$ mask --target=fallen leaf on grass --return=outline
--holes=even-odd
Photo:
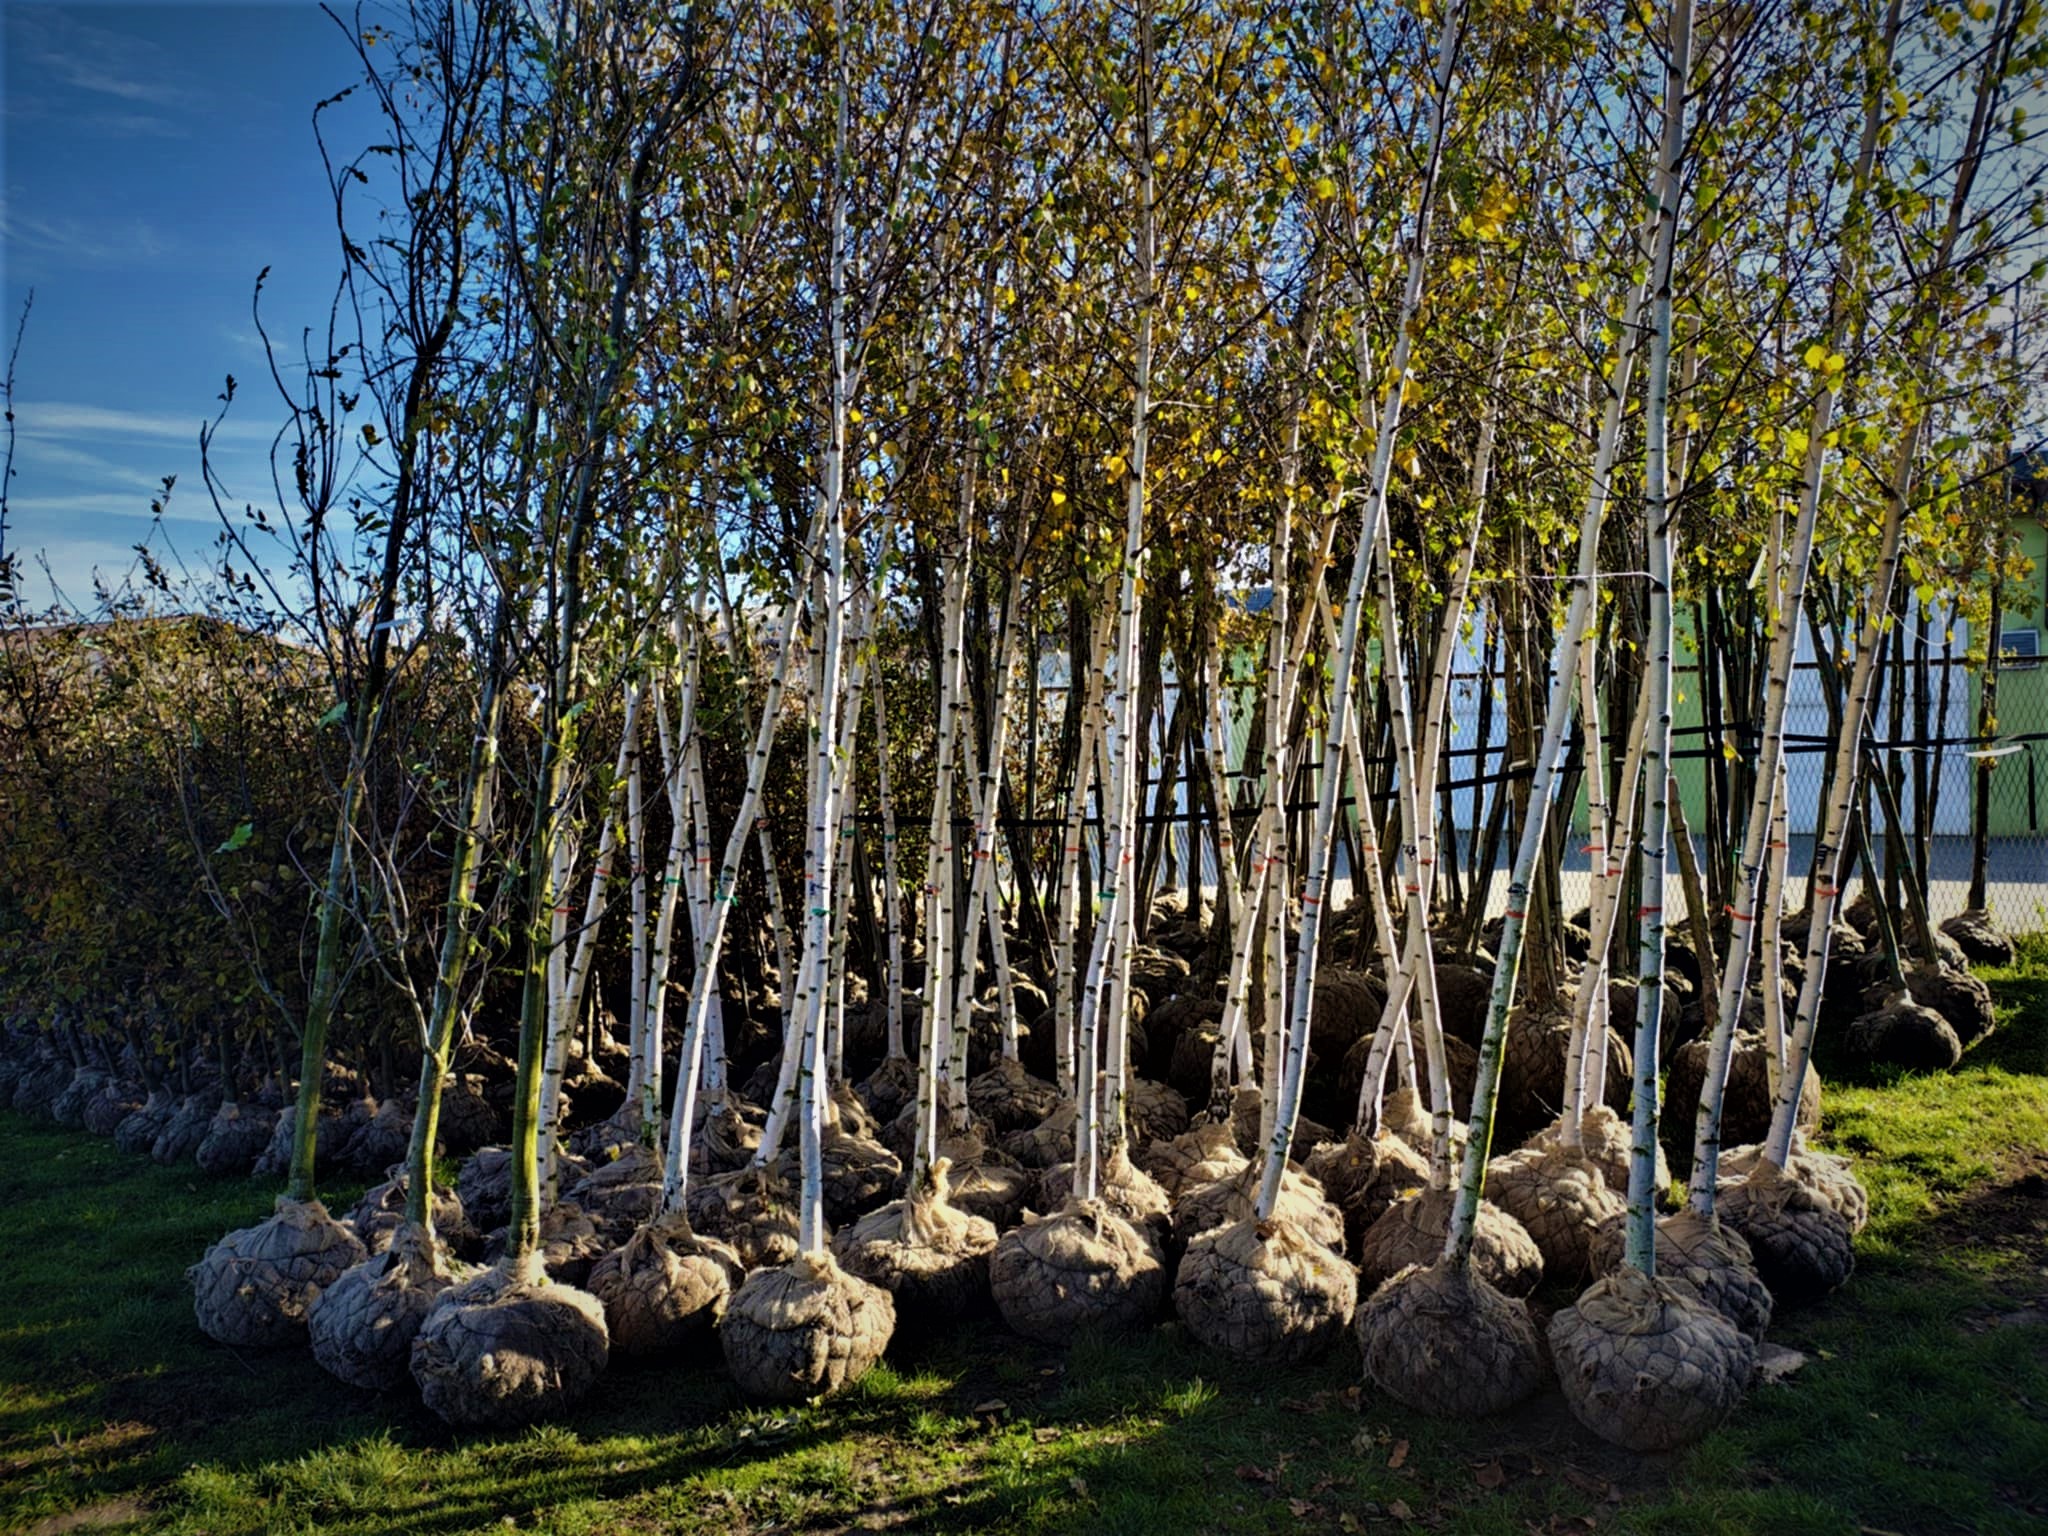
[[[1319,1506],[1307,1499],[1295,1498],[1287,1501],[1290,1512],[1296,1519],[1304,1519],[1313,1516],[1319,1516],[1322,1512]]]
[[[1399,1469],[1405,1462],[1410,1450],[1410,1442],[1403,1438],[1394,1444],[1387,1463],[1388,1469]]]
[[[992,1414],[1001,1415],[1008,1412],[1008,1404],[1002,1399],[990,1399],[974,1406],[970,1411],[974,1415]]]
[[[1052,1443],[1060,1438],[1061,1431],[1052,1427],[1040,1427],[1033,1430],[1033,1436],[1035,1441],[1040,1444]]]
[[[1070,1477],[1069,1482],[1070,1489],[1079,1497],[1085,1499],[1089,1496],[1088,1486],[1084,1478],[1077,1475]]]
[[[1404,1500],[1396,1499],[1389,1503],[1387,1507],[1388,1514],[1397,1520],[1408,1521],[1413,1519],[1413,1512],[1411,1508]]]
[[[1475,1479],[1481,1488],[1498,1489],[1507,1482],[1507,1473],[1498,1460],[1492,1460],[1475,1468]]]
[[[1241,1464],[1235,1468],[1235,1475],[1241,1480],[1274,1485],[1278,1479],[1276,1472],[1250,1464]]]

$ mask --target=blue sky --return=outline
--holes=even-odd
[[[322,326],[341,263],[311,122],[314,104],[356,78],[356,62],[340,29],[313,3],[0,3],[0,283],[9,341],[28,290],[35,295],[16,375],[17,448],[7,543],[27,564],[24,598],[48,598],[36,551],[75,601],[89,604],[94,569],[117,582],[134,563],[130,546],[152,535],[150,501],[165,474],[179,479],[156,545],[204,562],[219,525],[201,484],[197,435],[231,372],[240,387],[217,451],[236,505],[268,490],[267,446],[282,417],[250,316],[256,274],[270,266],[262,313],[273,338],[294,345],[303,326]],[[322,120],[342,159],[368,142],[373,123],[350,104]]]

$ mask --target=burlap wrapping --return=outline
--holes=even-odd
[[[1396,1202],[1365,1234],[1358,1253],[1361,1289],[1370,1291],[1406,1268],[1432,1266],[1443,1253],[1456,1190],[1430,1188]],[[1475,1221],[1470,1265],[1478,1276],[1509,1297],[1524,1297],[1536,1288],[1543,1276],[1542,1253],[1520,1223],[1486,1199],[1481,1200]]]
[[[466,1427],[510,1427],[530,1423],[570,1407],[587,1393],[607,1363],[609,1346],[602,1305],[590,1294],[546,1279],[537,1264],[505,1262],[447,1290],[430,1311],[414,1342],[410,1368],[427,1407],[448,1424]]]
[[[900,1327],[932,1328],[985,1308],[989,1300],[989,1259],[997,1243],[997,1229],[989,1220],[957,1208],[949,1198],[951,1163],[941,1158],[932,1166],[932,1182],[866,1216],[837,1235],[833,1243],[834,1256],[845,1270],[892,1293]]]
[[[1705,1219],[1689,1207],[1656,1222],[1654,1270],[1659,1278],[1686,1289],[1724,1316],[1753,1341],[1760,1341],[1772,1315],[1773,1299],[1757,1270],[1747,1241],[1717,1219]],[[1606,1275],[1622,1267],[1626,1242],[1626,1215],[1608,1221],[1595,1235],[1589,1255],[1595,1275]]]
[[[1556,1371],[1568,1405],[1582,1424],[1611,1443],[1639,1452],[1665,1452],[1696,1442],[1725,1418],[1744,1396],[1756,1369],[1756,1344],[1724,1316],[1685,1289],[1624,1266],[1592,1284],[1576,1303],[1553,1317],[1548,1333]]]
[[[347,1227],[332,1218],[318,1200],[302,1202],[279,1196],[273,1216],[254,1226],[231,1232],[215,1243],[187,1273],[194,1290],[195,1314],[200,1328],[211,1338],[234,1347],[274,1347],[304,1343],[307,1312],[320,1290],[367,1256],[364,1247]]]
[[[724,1242],[693,1233],[683,1215],[675,1213],[658,1216],[638,1227],[623,1245],[606,1253],[591,1268],[587,1289],[603,1306],[612,1351],[623,1359],[680,1356],[706,1343],[745,1272],[737,1252]]]
[[[1469,1268],[1439,1261],[1406,1269],[1379,1286],[1358,1306],[1356,1324],[1367,1380],[1401,1404],[1437,1417],[1469,1419],[1505,1412],[1539,1390],[1547,1374],[1534,1325],[1524,1302],[1506,1297]]]
[[[409,1383],[411,1347],[428,1313],[443,1292],[466,1275],[466,1267],[451,1264],[442,1246],[418,1227],[407,1224],[388,1235],[383,1249],[345,1272],[318,1293],[308,1312],[308,1335],[315,1361],[343,1382],[368,1390],[391,1391]]]
[[[1030,1219],[1000,1238],[990,1262],[991,1289],[1000,1312],[1011,1329],[1044,1343],[1066,1344],[1085,1327],[1112,1334],[1144,1326],[1157,1316],[1166,1288],[1166,1272],[1150,1241],[1100,1202],[1074,1202],[1050,1216]]]
[[[1358,1300],[1356,1274],[1340,1255],[1310,1238],[1295,1222],[1281,1216],[1268,1223],[1249,1218],[1207,1231],[1192,1240],[1178,1267],[1174,1291],[1175,1309],[1190,1333],[1203,1344],[1254,1364],[1295,1364],[1321,1354],[1343,1336]]]
[[[784,1265],[755,1270],[732,1296],[719,1331],[728,1367],[743,1396],[760,1402],[794,1402],[835,1393],[858,1381],[880,1359],[895,1329],[895,1308],[889,1292],[841,1269],[828,1253],[802,1254]]]

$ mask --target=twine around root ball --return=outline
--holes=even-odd
[[[1608,1442],[1639,1452],[1673,1450],[1701,1439],[1739,1403],[1756,1371],[1756,1344],[1729,1320],[1682,1287],[1626,1266],[1596,1281],[1576,1302],[1553,1317],[1548,1335],[1559,1380],[1569,1407],[1581,1423]]]
[[[742,1393],[753,1401],[793,1402],[837,1392],[858,1381],[881,1358],[895,1328],[895,1307],[889,1292],[841,1269],[828,1253],[801,1254],[786,1265],[755,1270],[732,1296],[719,1331],[728,1368]]]
[[[1716,1194],[1717,1209],[1722,1221],[1746,1239],[1762,1279],[1779,1306],[1796,1306],[1821,1298],[1845,1283],[1854,1267],[1853,1230],[1850,1220],[1797,1177],[1763,1160],[1749,1176],[1722,1184]]]
[[[1174,1291],[1176,1313],[1192,1335],[1207,1346],[1253,1363],[1290,1364],[1313,1358],[1334,1345],[1350,1322],[1358,1299],[1356,1273],[1342,1257],[1309,1237],[1295,1222],[1283,1216],[1267,1223],[1252,1217],[1205,1232],[1192,1241],[1179,1266]]]
[[[1370,1290],[1407,1268],[1433,1265],[1443,1252],[1457,1191],[1429,1188],[1396,1203],[1366,1232],[1357,1257],[1362,1289]],[[1543,1255],[1520,1222],[1483,1198],[1476,1213],[1470,1265],[1480,1278],[1510,1297],[1524,1297],[1536,1288],[1543,1276]]]
[[[601,1374],[609,1356],[608,1334],[601,1304],[586,1292],[548,1280],[535,1257],[503,1263],[447,1290],[429,1313],[412,1347],[411,1371],[428,1409],[455,1426],[506,1427],[524,1425],[568,1408],[583,1397]]]
[[[686,1193],[687,1213],[692,1229],[731,1244],[748,1269],[789,1263],[799,1249],[797,1212],[787,1185],[765,1169],[749,1169],[692,1181]]]
[[[1852,1234],[1861,1232],[1869,1217],[1868,1195],[1846,1158],[1830,1153],[1811,1150],[1796,1132],[1784,1165],[1784,1173],[1805,1187],[1816,1200],[1839,1213],[1848,1223]],[[1722,1183],[1749,1177],[1767,1160],[1760,1143],[1735,1148],[1720,1157],[1717,1168]]]
[[[1186,1190],[1173,1205],[1173,1239],[1183,1247],[1204,1232],[1250,1217],[1256,1210],[1263,1170],[1259,1162],[1248,1162],[1241,1170],[1225,1178]],[[1322,1184],[1307,1174],[1288,1167],[1283,1172],[1274,1209],[1275,1217],[1288,1217],[1313,1241],[1342,1254],[1345,1243],[1344,1214],[1327,1199]]]
[[[1427,1156],[1398,1135],[1385,1129],[1370,1138],[1355,1130],[1342,1141],[1325,1143],[1315,1148],[1305,1163],[1305,1172],[1323,1185],[1327,1197],[1344,1214],[1347,1252],[1358,1253],[1366,1232],[1395,1201],[1426,1186],[1429,1175]]]
[[[683,1215],[672,1212],[639,1226],[624,1244],[601,1257],[591,1269],[587,1287],[603,1306],[612,1351],[623,1358],[647,1358],[680,1353],[707,1339],[745,1273],[738,1254],[728,1243],[693,1233]]]
[[[833,1243],[834,1256],[846,1271],[890,1291],[896,1302],[899,1326],[940,1324],[986,1307],[989,1297],[989,1259],[997,1243],[997,1230],[989,1220],[956,1208],[948,1197],[952,1168],[944,1158],[932,1165],[932,1183],[884,1206],[838,1234]]]
[[[991,1289],[999,1311],[1012,1330],[1043,1343],[1066,1344],[1081,1330],[1126,1331],[1148,1324],[1159,1312],[1168,1279],[1160,1259],[1146,1236],[1098,1201],[1071,1201],[1056,1214],[1032,1219],[1002,1235],[990,1260]]]
[[[1469,1267],[1438,1260],[1428,1266],[1413,1266],[1385,1282],[1358,1307],[1356,1323],[1367,1379],[1398,1402],[1429,1415],[1460,1419],[1490,1416],[1510,1409],[1539,1390],[1547,1374],[1533,1321],[1524,1302],[1505,1296]]]
[[[450,1263],[441,1242],[421,1228],[405,1222],[389,1235],[383,1248],[341,1275],[317,1295],[308,1313],[308,1337],[315,1361],[339,1380],[366,1390],[390,1391],[409,1381],[411,1346],[429,1313],[444,1292],[468,1274],[467,1267]]]
[[[1133,1163],[1125,1147],[1118,1144],[1103,1157],[1095,1197],[1147,1237],[1164,1258],[1172,1230],[1172,1203],[1159,1183]],[[1066,1161],[1043,1171],[1037,1179],[1037,1198],[1041,1209],[1058,1210],[1073,1196],[1076,1166]]]
[[[1062,1098],[1057,1085],[1031,1075],[1019,1060],[1003,1057],[987,1071],[969,1080],[967,1092],[972,1114],[987,1121],[999,1134],[1022,1130],[1038,1124],[1059,1107]]]
[[[229,1346],[261,1348],[305,1343],[307,1313],[321,1290],[368,1256],[361,1242],[317,1200],[300,1202],[281,1195],[271,1217],[257,1225],[231,1232],[207,1249],[201,1260],[187,1271],[193,1287],[197,1323],[208,1336]]]
[[[1228,1125],[1204,1120],[1169,1141],[1150,1143],[1135,1153],[1136,1164],[1150,1174],[1171,1201],[1189,1189],[1240,1172],[1249,1161],[1236,1145],[1234,1133]]]
[[[368,1189],[346,1219],[372,1256],[387,1250],[396,1234],[407,1225],[408,1174],[400,1169],[384,1182]],[[435,1234],[450,1250],[458,1254],[469,1250],[481,1239],[468,1222],[459,1194],[438,1182],[431,1189],[431,1216]]]
[[[1656,1222],[1654,1260],[1657,1277],[1685,1289],[1724,1316],[1750,1339],[1760,1341],[1772,1317],[1773,1299],[1756,1266],[1749,1244],[1740,1234],[1717,1219],[1704,1217],[1689,1207]],[[1589,1256],[1596,1277],[1615,1272],[1623,1266],[1626,1243],[1626,1215],[1609,1220],[1594,1236]]]
[[[1594,1235],[1603,1223],[1623,1216],[1626,1202],[1607,1185],[1602,1169],[1581,1152],[1558,1143],[1539,1148],[1525,1148],[1494,1160],[1486,1175],[1486,1198],[1523,1225],[1543,1256],[1544,1273],[1557,1280],[1579,1281],[1591,1272],[1589,1249]]]

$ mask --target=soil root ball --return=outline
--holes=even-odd
[[[1311,1238],[1293,1221],[1282,1216],[1268,1223],[1249,1218],[1205,1232],[1193,1240],[1179,1266],[1174,1289],[1175,1308],[1184,1325],[1202,1344],[1255,1364],[1294,1364],[1320,1355],[1334,1344],[1351,1321],[1357,1298],[1357,1274],[1341,1256]]]
[[[1439,1260],[1426,1267],[1410,1267],[1381,1285],[1358,1308],[1356,1322],[1367,1379],[1403,1405],[1439,1417],[1467,1419],[1502,1413],[1540,1389],[1546,1373],[1536,1331],[1524,1301],[1507,1297],[1471,1269]]]
[[[166,1089],[152,1091],[141,1105],[124,1117],[114,1129],[113,1137],[116,1148],[130,1155],[147,1154],[175,1113],[177,1107]]]
[[[942,1157],[933,1164],[931,1183],[881,1207],[837,1235],[832,1248],[839,1263],[849,1273],[891,1292],[901,1326],[937,1325],[986,1308],[989,1297],[989,1260],[998,1240],[997,1228],[987,1219],[954,1207],[949,1197],[952,1164]]]
[[[1496,1115],[1496,1134],[1511,1144],[1525,1139],[1559,1114],[1572,1031],[1570,1015],[1555,1011],[1538,1012],[1523,1006],[1509,1016]],[[1628,1108],[1632,1082],[1632,1052],[1610,1025],[1602,1031],[1607,1057],[1603,1101],[1618,1113]]]
[[[1135,1165],[1122,1145],[1106,1153],[1099,1172],[1097,1196],[1109,1209],[1139,1230],[1164,1258],[1173,1227],[1171,1202],[1158,1182]],[[1073,1193],[1076,1170],[1072,1163],[1062,1163],[1043,1171],[1038,1177],[1038,1196],[1042,1209],[1057,1210],[1065,1205]]]
[[[1426,1156],[1432,1148],[1434,1139],[1434,1122],[1429,1106],[1416,1088],[1403,1085],[1386,1096],[1381,1113],[1381,1128],[1395,1135]],[[1454,1120],[1452,1127],[1453,1140],[1459,1137],[1461,1128]]]
[[[1343,1213],[1348,1252],[1358,1252],[1367,1229],[1397,1200],[1426,1186],[1428,1179],[1427,1157],[1404,1139],[1383,1129],[1376,1137],[1366,1137],[1356,1129],[1341,1142],[1327,1142],[1315,1148],[1305,1163],[1305,1172],[1323,1185],[1327,1197]]]
[[[202,1171],[213,1176],[243,1176],[249,1174],[270,1139],[276,1117],[274,1112],[255,1106],[224,1101],[215,1111],[204,1135],[194,1150],[195,1160]]]
[[[1815,1198],[1847,1219],[1852,1235],[1863,1230],[1869,1215],[1868,1195],[1845,1157],[1810,1149],[1796,1133],[1783,1171],[1806,1187]],[[1748,1177],[1766,1161],[1761,1144],[1751,1144],[1723,1153],[1717,1165],[1722,1182]]]
[[[1685,1288],[1625,1267],[1595,1282],[1575,1303],[1552,1318],[1548,1335],[1560,1384],[1575,1418],[1608,1442],[1637,1452],[1670,1451],[1699,1440],[1729,1414],[1745,1394],[1756,1369],[1757,1345],[1728,1319]]]
[[[609,1344],[602,1306],[588,1293],[546,1279],[536,1256],[523,1263],[507,1261],[445,1291],[427,1317],[413,1345],[410,1367],[427,1407],[448,1424],[464,1427],[516,1427],[571,1407],[587,1393],[608,1362]]]
[[[1139,1145],[1172,1139],[1188,1129],[1190,1115],[1187,1100],[1171,1086],[1151,1080],[1133,1077],[1126,1100],[1126,1114],[1132,1139]]]
[[[664,1170],[660,1157],[650,1148],[636,1142],[619,1150],[617,1155],[599,1162],[590,1173],[566,1187],[567,1198],[581,1206],[594,1220],[636,1226],[651,1220],[660,1208]]]
[[[92,1135],[111,1137],[128,1117],[142,1107],[146,1096],[130,1084],[110,1077],[104,1081],[99,1089],[84,1107],[81,1124]]]
[[[283,1177],[291,1168],[298,1110],[296,1104],[286,1106],[277,1116],[272,1126],[270,1137],[252,1171],[259,1177]],[[323,1107],[316,1118],[314,1158],[316,1166],[327,1167],[338,1163],[351,1133],[339,1111]]]
[[[1768,1046],[1760,1033],[1742,1031],[1733,1038],[1722,1104],[1721,1136],[1724,1144],[1758,1141],[1768,1135],[1773,1112]],[[1709,1051],[1709,1040],[1699,1038],[1676,1051],[1667,1072],[1660,1119],[1673,1163],[1683,1174],[1692,1166],[1697,1115]],[[1818,1076],[1810,1071],[1803,1082],[1795,1123],[1807,1129],[1819,1125],[1821,1107],[1821,1086]],[[1626,1146],[1621,1154],[1625,1188]]]
[[[106,1086],[108,1075],[100,1069],[87,1067],[77,1070],[68,1083],[48,1102],[48,1114],[60,1127],[75,1128],[82,1126],[88,1105]]]
[[[907,1056],[886,1057],[870,1075],[856,1086],[856,1091],[877,1121],[887,1125],[916,1097],[917,1067]]]
[[[1939,931],[1955,942],[1971,965],[2010,966],[2015,959],[2015,947],[2010,937],[2000,930],[1984,909],[1972,909],[1951,917],[1939,924]]]
[[[501,1133],[499,1116],[485,1095],[480,1081],[472,1074],[454,1077],[444,1086],[437,1123],[438,1143],[450,1156],[465,1157],[495,1141]]]
[[[747,1169],[691,1182],[686,1194],[687,1215],[693,1229],[723,1240],[735,1249],[748,1270],[788,1264],[797,1256],[799,1246],[797,1212],[789,1188],[767,1169]]]
[[[841,1269],[828,1253],[802,1254],[787,1264],[755,1271],[732,1296],[719,1330],[728,1367],[743,1396],[762,1402],[793,1402],[837,1392],[858,1381],[880,1359],[895,1329],[895,1307],[889,1292]]]
[[[973,1114],[987,1121],[999,1134],[1022,1130],[1038,1124],[1059,1107],[1061,1096],[1057,1086],[1031,1075],[1019,1060],[1001,1058],[987,1071],[969,1080],[968,1099]]]
[[[407,1225],[405,1213],[408,1193],[408,1175],[402,1168],[392,1170],[392,1176],[369,1189],[349,1214],[348,1223],[373,1257],[387,1250],[397,1232]],[[431,1187],[431,1218],[436,1237],[458,1255],[472,1251],[481,1239],[469,1222],[459,1196],[454,1191],[437,1184]]]
[[[52,1103],[71,1085],[76,1069],[69,1063],[53,1059],[35,1065],[19,1077],[12,1099],[12,1107],[19,1113],[48,1116]]]
[[[351,1134],[341,1153],[341,1165],[364,1177],[374,1178],[391,1164],[405,1158],[409,1150],[413,1112],[407,1102],[395,1097],[381,1103],[365,1124]]]
[[[1228,1125],[1204,1121],[1169,1141],[1152,1143],[1136,1152],[1136,1163],[1156,1181],[1171,1201],[1188,1189],[1240,1172],[1249,1161],[1237,1147],[1234,1134]]]
[[[1995,1008],[1988,984],[1967,971],[1944,964],[1931,968],[1916,968],[1907,974],[1907,987],[1914,1001],[1940,1015],[1950,1026],[1964,1050],[1990,1034],[1995,1027]]]
[[[726,1106],[705,1115],[693,1134],[691,1166],[708,1174],[738,1171],[748,1166],[760,1144],[762,1125],[730,1101]]]
[[[1732,1228],[1688,1208],[1659,1220],[1656,1226],[1655,1265],[1658,1278],[1684,1288],[1724,1316],[1750,1339],[1760,1341],[1771,1319],[1774,1299],[1758,1272],[1748,1242]],[[1625,1245],[1625,1217],[1616,1217],[1594,1235],[1590,1258],[1595,1275],[1606,1275],[1622,1268]]]
[[[187,1271],[194,1288],[195,1315],[202,1330],[216,1341],[236,1347],[276,1347],[306,1342],[306,1315],[318,1293],[367,1256],[362,1243],[317,1200],[303,1202],[280,1196],[270,1219],[230,1233],[208,1248],[201,1260]]]
[[[1376,1287],[1405,1268],[1432,1265],[1443,1252],[1456,1191],[1448,1189],[1427,1189],[1392,1205],[1365,1234],[1358,1257],[1362,1289]],[[1521,1222],[1482,1198],[1475,1221],[1471,1266],[1487,1283],[1510,1297],[1524,1297],[1536,1288],[1543,1276],[1543,1255]]]
[[[1005,1160],[1001,1154],[984,1148],[977,1138],[942,1141],[940,1150],[952,1163],[949,1192],[950,1203],[965,1213],[987,1219],[999,1233],[1017,1222],[1032,1192],[1033,1176]]]
[[[1263,1172],[1260,1162],[1252,1161],[1231,1176],[1189,1189],[1173,1204],[1172,1235],[1176,1246],[1184,1247],[1201,1233],[1254,1216]],[[1327,1198],[1321,1182],[1291,1167],[1283,1171],[1273,1216],[1290,1218],[1311,1240],[1340,1253],[1344,1252],[1345,1228],[1343,1212]]]
[[[563,1285],[582,1286],[592,1266],[610,1246],[588,1215],[572,1201],[559,1200],[543,1209],[539,1222],[537,1259],[550,1278]],[[512,1236],[509,1225],[489,1235],[483,1256],[493,1263],[500,1261],[510,1249]]]
[[[411,1346],[439,1296],[467,1273],[448,1263],[437,1240],[409,1223],[390,1236],[384,1249],[344,1273],[317,1295],[308,1313],[308,1335],[315,1361],[342,1382],[368,1390],[389,1391],[409,1381]]]
[[[1086,1327],[1110,1334],[1142,1327],[1157,1315],[1165,1293],[1167,1273],[1147,1237],[1099,1201],[1071,1201],[1056,1214],[1032,1219],[1001,1237],[990,1260],[991,1288],[999,1311],[1012,1330],[1042,1343],[1065,1344]]]
[[[1579,1282],[1591,1273],[1589,1250],[1592,1238],[1603,1223],[1625,1214],[1624,1198],[1609,1188],[1601,1168],[1579,1151],[1559,1143],[1537,1148],[1526,1148],[1493,1160],[1486,1177],[1486,1198],[1522,1224],[1542,1254],[1545,1274],[1556,1280]]]
[[[1265,1143],[1261,1136],[1262,1105],[1260,1091],[1254,1084],[1245,1083],[1236,1088],[1231,1107],[1232,1125],[1239,1148],[1250,1159],[1264,1156]],[[1310,1146],[1337,1139],[1337,1133],[1306,1115],[1299,1115],[1297,1119],[1293,1140],[1299,1146]]]
[[[163,1166],[174,1166],[191,1160],[209,1133],[220,1102],[217,1090],[185,1095],[149,1147],[149,1154],[153,1162]]]
[[[636,1229],[624,1245],[605,1254],[592,1266],[587,1288],[603,1304],[611,1350],[623,1358],[646,1358],[679,1353],[708,1338],[745,1272],[738,1253],[726,1243],[694,1233],[680,1214],[662,1214]]]
[[[884,1203],[903,1180],[903,1163],[894,1152],[869,1137],[836,1127],[827,1128],[820,1147],[823,1177],[822,1194],[827,1221],[833,1227],[849,1224]],[[791,1145],[777,1161],[777,1171],[792,1190],[801,1183],[800,1148]]]
[[[1845,1039],[1846,1048],[1860,1058],[1872,1063],[1920,1071],[1948,1071],[1960,1063],[1963,1047],[1954,1029],[1940,1013],[1916,1001],[1911,993],[1902,990],[1890,995],[1882,1005],[1858,1016],[1849,1023]]]
[[[1801,1179],[1764,1160],[1749,1176],[1722,1184],[1717,1195],[1717,1209],[1723,1222],[1747,1240],[1759,1274],[1779,1306],[1797,1306],[1824,1296],[1845,1283],[1854,1267],[1852,1222]]]

